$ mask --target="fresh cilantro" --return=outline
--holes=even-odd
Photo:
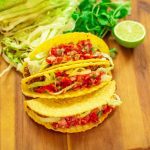
[[[96,51],[96,48],[92,47],[91,49],[93,53]]]
[[[93,78],[95,79],[97,77],[96,74],[93,74],[92,77]]]
[[[130,14],[130,1],[122,2],[113,2],[110,0],[102,0],[99,2],[98,2],[95,0],[83,0],[80,4],[77,10],[72,14],[72,18],[76,21],[74,29],[71,31],[69,32],[90,32],[102,38],[110,31],[112,31],[114,27],[117,23],[119,19],[123,18]]]
[[[113,48],[109,50],[110,54],[111,57],[114,58],[115,58],[118,52],[116,48]]]
[[[103,113],[102,111],[99,111],[97,115],[100,117]]]

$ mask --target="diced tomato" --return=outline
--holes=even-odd
[[[59,127],[59,124],[55,122],[53,123],[52,124],[53,128],[56,129]]]
[[[39,88],[35,88],[34,91],[38,93],[44,93],[45,92],[45,88],[43,87],[37,87]]]
[[[67,56],[67,53],[71,51],[70,48],[66,47],[65,48],[65,52],[64,52]]]
[[[78,54],[82,54],[82,47],[79,46],[78,45],[76,50]]]
[[[94,51],[92,49],[92,44],[90,40],[88,39],[86,40],[82,40],[80,41],[76,44],[73,43],[61,44],[56,47],[51,48],[49,55],[50,58],[52,55],[59,58],[56,58],[56,60],[52,60],[51,58],[46,60],[49,64],[58,64],[64,62],[70,61],[71,60],[75,61],[77,60],[81,60],[95,58],[101,58],[102,56],[98,49]]]
[[[69,44],[64,46],[65,51],[65,55],[66,54],[74,49],[74,44],[73,43],[71,44],[72,43]]]
[[[82,49],[82,45],[81,42],[78,42],[77,45],[78,51],[82,52],[81,51]]]
[[[69,43],[68,46],[72,51],[75,47],[75,44],[73,43]]]
[[[87,124],[87,121],[85,117],[81,119],[81,125],[83,125]]]
[[[81,125],[84,125],[90,122],[90,116],[88,115],[86,116],[85,117],[81,119]]]
[[[65,119],[67,122],[72,120],[73,117],[71,116],[67,117],[65,117]]]
[[[50,52],[51,54],[50,55],[58,56],[57,55],[57,48],[52,48]]]
[[[70,78],[66,77],[62,77],[61,82],[60,80],[60,85],[64,88],[70,85],[71,85],[72,82]]]
[[[66,117],[65,119],[67,123],[67,128],[68,128],[72,125],[73,119],[73,117]]]
[[[92,48],[92,45],[89,39],[85,40],[82,40],[77,43],[77,47],[80,49],[86,48],[88,51]]]
[[[84,75],[83,85],[86,87],[87,87],[92,84],[90,75]]]
[[[75,85],[73,88],[73,90],[78,90],[82,88],[81,85]]]
[[[56,77],[62,76],[60,77],[67,77],[68,75],[63,71],[58,71],[55,73]]]
[[[51,85],[44,86],[45,90],[49,91],[50,92],[56,92],[57,90],[56,86],[53,84],[49,84]]]
[[[89,48],[90,50],[92,48],[92,44],[90,43],[87,44],[87,45]]]
[[[57,57],[56,60],[57,64],[61,63],[63,59],[63,57]]]
[[[63,72],[62,71],[58,71],[55,73],[56,77],[64,75],[63,74]]]
[[[39,87],[34,90],[35,92],[40,93],[44,93],[46,91],[52,92],[56,92],[57,90],[56,86],[54,84],[50,84],[50,85]]]
[[[88,124],[89,123],[94,123],[98,122],[98,118],[99,119],[97,112],[98,114],[99,110],[97,107],[96,109],[92,110],[90,114],[89,114],[84,117],[80,118],[77,116],[73,116],[65,117],[61,120],[56,123],[57,122],[53,123],[52,124],[53,128],[57,129],[58,128],[70,128],[71,126],[84,125]]]
[[[75,124],[73,123],[77,121],[77,118],[73,116],[68,116],[70,117],[65,117],[65,118],[67,122],[67,124],[71,125]]]
[[[98,121],[98,116],[96,112],[91,112],[93,113],[90,113],[89,117],[90,115],[90,122],[94,123]]]
[[[106,105],[103,109],[103,113],[105,114],[111,111],[112,111],[113,107]]]
[[[90,115],[89,115],[85,116],[85,117],[87,121],[88,124],[90,121]]]
[[[64,118],[66,122],[65,127],[68,128],[71,126],[75,126],[78,125],[78,118],[77,118],[70,116],[71,117],[66,117]]]
[[[82,83],[83,80],[83,76],[82,75],[78,75],[77,74],[76,79],[79,83]]]
[[[98,76],[94,81],[94,85],[99,85],[101,80],[100,79]]]
[[[48,64],[52,64],[52,61],[47,58],[46,57],[46,61]]]
[[[74,119],[72,123],[72,126],[76,126],[79,125],[79,120],[81,119],[77,118],[74,117]]]
[[[90,75],[88,74],[86,75],[84,75],[84,80],[89,80],[90,79]]]
[[[62,127],[66,127],[67,123],[68,122],[64,119],[63,119],[59,121],[59,125]]]
[[[66,56],[66,62],[71,60],[71,56]]]

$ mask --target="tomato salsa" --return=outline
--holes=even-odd
[[[43,93],[47,92],[52,93],[56,93],[60,92],[64,93],[69,90],[76,90],[84,88],[89,88],[93,86],[99,85],[101,83],[101,79],[102,75],[105,75],[106,73],[102,71],[98,70],[98,67],[100,66],[91,66],[84,68],[86,70],[82,73],[84,74],[79,74],[71,76],[66,72],[68,71],[59,71],[55,72],[55,79],[54,83],[48,84],[50,85],[42,86],[34,88],[34,91],[38,93]],[[83,73],[86,72],[85,74]],[[79,73],[81,73],[80,71]]]
[[[95,109],[90,112],[90,113],[83,117],[80,117],[80,115],[78,116],[71,116],[62,118],[60,121],[56,122],[54,122],[51,124],[54,129],[61,128],[69,128],[75,126],[81,125],[81,126],[91,123],[96,123],[98,122],[101,115],[106,114],[109,112],[110,112],[115,108],[111,107],[113,106],[105,105],[101,110],[98,108]]]
[[[53,65],[63,63],[70,61],[82,60],[94,58],[101,58],[103,57],[99,49],[94,48],[90,40],[88,39],[86,40],[82,40],[77,43],[78,44],[71,43],[65,44],[61,44],[55,47],[51,48],[51,49],[47,58],[46,57],[46,62],[51,65]]]

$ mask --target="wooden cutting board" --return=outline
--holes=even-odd
[[[120,96],[123,102],[123,104],[103,123],[98,127],[84,133],[70,134],[63,134],[47,130],[43,127],[33,122],[24,112],[23,105],[24,96],[22,95],[20,86],[21,74],[17,73],[14,68],[6,75],[0,79],[0,149],[3,150],[69,150],[138,150],[142,149],[146,150],[150,149],[150,32],[150,0],[132,0],[132,15],[128,18],[139,21],[144,24],[147,30],[147,35],[143,44],[135,49],[127,49],[120,46],[116,43],[112,37],[107,37],[106,40],[110,48],[116,47],[119,51],[119,53],[114,61],[115,63],[115,68],[113,72],[114,78],[117,82],[117,92]],[[0,70],[2,70],[8,65],[0,58]]]

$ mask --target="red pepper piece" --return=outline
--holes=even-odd
[[[70,78],[67,77],[63,77],[60,83],[60,87],[61,86],[64,88],[70,85],[71,85],[72,82]]]
[[[89,117],[90,115],[90,122],[94,123],[98,121],[98,116],[96,112],[91,112],[93,113],[90,113]]]

